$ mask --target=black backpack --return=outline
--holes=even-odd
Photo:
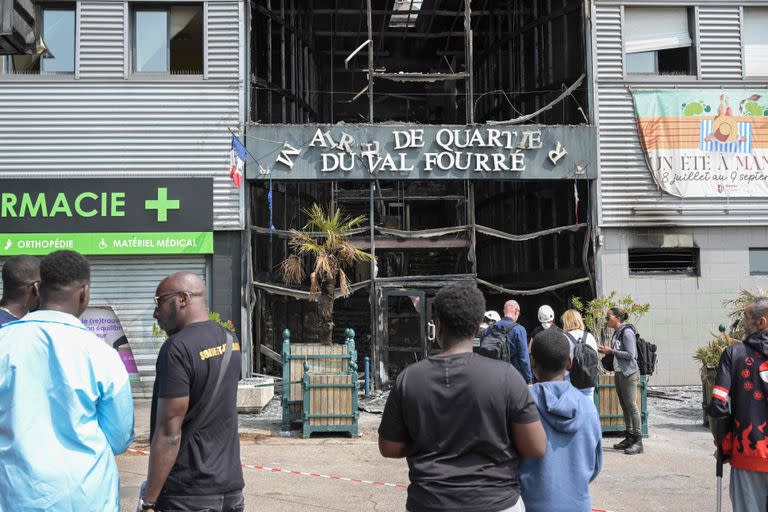
[[[623,328],[619,334],[619,339],[623,338],[624,329],[632,329],[636,336],[637,358],[637,362],[639,369],[641,375],[651,375],[654,373],[657,361],[657,346],[651,342],[643,339],[637,330],[632,324],[628,324]]]
[[[501,360],[507,362],[511,361],[508,338],[508,334],[514,327],[517,323],[513,323],[502,327],[495,324],[488,329],[486,334],[481,336],[477,353],[486,357],[493,359]]]
[[[565,332],[566,336],[574,343],[573,358],[571,367],[569,373],[571,384],[578,389],[585,389],[597,386],[599,372],[598,367],[598,355],[595,350],[582,341],[586,331],[578,341],[569,332]]]

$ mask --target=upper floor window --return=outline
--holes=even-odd
[[[133,6],[133,45],[132,68],[134,73],[197,74],[203,74],[203,11],[202,4],[194,5],[171,5],[164,7],[156,5],[138,4]]]
[[[73,74],[75,70],[75,8],[71,5],[54,4],[56,5],[44,5],[37,7],[37,16],[38,25],[36,29],[47,49],[36,55],[16,55],[8,58],[7,64],[9,72],[13,74]]]
[[[768,275],[768,249],[764,248],[749,248],[749,255],[750,275]]]
[[[687,7],[625,7],[623,32],[624,40],[625,70],[627,75],[695,75],[695,51],[691,34],[694,34],[691,12]]]
[[[768,8],[750,8],[744,7],[742,34],[744,49],[744,76],[768,76],[768,30],[766,30],[768,19]]]

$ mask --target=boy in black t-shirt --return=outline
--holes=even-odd
[[[411,512],[461,511],[466,512],[496,512],[521,510],[520,485],[517,468],[519,457],[539,458],[546,452],[546,437],[525,381],[514,367],[506,363],[472,353],[472,338],[477,332],[485,310],[485,299],[476,287],[463,284],[454,284],[440,290],[433,301],[437,337],[443,350],[440,354],[407,367],[398,377],[388,399],[379,429],[379,450],[385,458],[406,458],[410,469],[407,508]]]
[[[163,345],[158,356],[156,378],[153,392],[151,416],[151,445],[147,486],[142,498],[142,509],[151,511],[162,510],[229,512],[242,512],[244,508],[243,490],[244,484],[240,458],[236,396],[241,367],[240,346],[233,336],[230,359],[217,391],[216,386],[226,354],[227,331],[208,318],[205,300],[206,292],[204,284],[198,276],[190,273],[176,273],[163,280],[157,288],[154,317],[170,337]],[[191,423],[195,432],[188,432]]]

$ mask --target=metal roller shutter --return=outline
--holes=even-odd
[[[206,259],[202,256],[177,256],[161,257],[90,257],[92,286],[90,306],[111,306],[119,318],[132,350],[139,371],[141,382],[131,387],[135,398],[147,398],[151,397],[155,374],[155,364],[158,352],[164,340],[152,336],[154,306],[153,301],[156,288],[160,281],[171,273],[182,271],[194,272],[206,281]]]
[[[626,53],[646,52],[673,48],[688,47],[692,45],[692,39],[689,33],[688,22],[688,13],[686,7],[665,7],[661,8],[651,7],[625,7],[624,48]]]
[[[141,383],[133,388],[134,397],[151,397],[155,374],[155,362],[163,339],[153,338],[152,329],[155,322],[152,316],[154,309],[153,299],[156,288],[160,281],[171,273],[182,271],[192,272],[206,280],[206,261],[204,257],[193,257],[174,256],[166,258],[158,257],[134,258],[88,258],[92,266],[91,278],[92,286],[90,304],[94,306],[101,305],[111,306],[116,312],[131,346],[141,379]]]

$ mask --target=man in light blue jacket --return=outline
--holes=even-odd
[[[538,382],[531,389],[531,395],[537,407],[547,438],[547,451],[541,459],[523,459],[519,466],[522,495],[527,512],[591,512],[592,508],[589,484],[600,473],[602,462],[601,429],[597,412],[592,402],[569,382],[563,380],[565,371],[570,365],[570,349],[568,340],[562,331],[555,329],[547,329],[538,334],[533,340],[531,350],[534,374]]]
[[[114,455],[124,452],[133,440],[134,411],[127,372],[117,352],[84,327],[78,318],[87,307],[90,295],[90,266],[84,257],[74,251],[57,251],[42,259],[40,266],[40,309],[0,328],[0,483],[0,511],[28,512],[119,511],[119,478]]]

